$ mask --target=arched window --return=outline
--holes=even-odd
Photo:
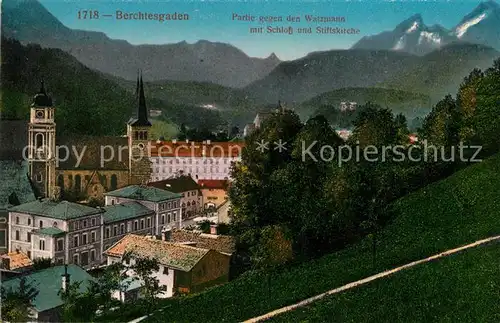
[[[81,177],[80,175],[76,175],[75,178],[75,191],[78,195],[81,191]]]
[[[107,179],[106,175],[102,175],[101,178],[101,186],[102,184],[105,188],[107,185]]]
[[[146,130],[144,133],[144,140],[147,140],[148,138],[148,133]]]
[[[192,204],[188,201],[187,204],[188,207]]]
[[[44,135],[41,133],[37,133],[35,136],[35,144],[36,148],[39,148],[43,146],[44,144]]]
[[[139,139],[138,137],[139,140],[143,140],[143,133],[141,130],[139,133]]]
[[[116,174],[113,174],[111,177],[110,189],[112,190],[116,190],[117,188],[117,178]]]
[[[139,132],[137,131],[135,131],[134,139],[137,140],[139,137]]]

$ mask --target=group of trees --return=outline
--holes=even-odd
[[[353,123],[354,129],[352,135],[347,142],[342,141],[323,116],[316,116],[303,124],[295,113],[289,110],[276,113],[265,122],[263,126],[247,138],[241,162],[233,166],[232,175],[235,180],[228,193],[232,202],[233,232],[238,238],[238,250],[240,258],[255,267],[263,267],[271,263],[282,263],[294,259],[308,259],[341,248],[355,239],[368,235],[373,238],[373,251],[375,260],[377,231],[392,217],[390,205],[394,200],[429,183],[449,175],[468,163],[458,160],[452,161],[424,157],[430,154],[424,148],[411,150],[412,160],[400,156],[410,156],[409,133],[406,118],[402,115],[394,116],[391,111],[370,103],[361,107]],[[489,154],[500,149],[497,138],[500,122],[497,106],[500,102],[500,59],[485,73],[475,70],[464,80],[456,99],[448,95],[434,107],[419,130],[419,141],[425,140],[447,153],[461,141],[484,145]],[[377,151],[377,161],[363,153],[368,148]],[[382,149],[389,146],[399,147],[399,151]],[[286,142],[285,148],[279,149],[279,141]],[[356,149],[361,149],[361,155],[355,155]],[[279,247],[268,241],[274,241]]]
[[[126,266],[120,262],[114,263],[106,267],[102,273],[94,280],[85,282],[79,281],[70,282],[66,288],[59,291],[60,296],[64,303],[61,310],[61,319],[65,322],[92,322],[99,316],[105,316],[130,305],[122,300],[117,300],[112,297],[112,292],[125,292],[134,281],[140,281],[141,287],[140,292],[141,300],[133,303],[140,306],[143,312],[149,312],[157,306],[158,294],[166,291],[166,287],[160,284],[159,279],[151,274],[160,270],[160,265],[156,259],[144,257],[135,257],[133,262]],[[4,320],[10,322],[29,322],[32,318],[32,305],[34,300],[43,286],[37,286],[36,282],[29,282],[24,276],[19,279],[19,287],[7,289],[2,286],[1,291],[1,313]],[[132,254],[126,254],[123,260],[130,260]],[[128,275],[132,272],[134,273],[133,277]],[[138,306],[133,306],[137,310]]]
[[[236,125],[232,127],[229,132],[223,131],[214,132],[210,130],[207,127],[198,129],[196,128],[189,128],[184,124],[182,124],[179,131],[178,135],[178,139],[181,140],[201,141],[208,140],[215,142],[223,142],[228,141],[236,137],[239,133],[239,129]]]

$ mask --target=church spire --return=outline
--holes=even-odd
[[[138,101],[139,93],[139,68],[137,71],[137,75],[136,90],[136,94],[135,92],[136,97],[136,101]]]
[[[139,82],[139,90],[138,107],[137,118],[138,116],[137,122],[141,125],[151,125],[151,124],[148,120],[148,112],[147,110],[145,97],[144,90],[144,86],[142,77],[142,73],[141,71]]]
[[[44,81],[42,77],[41,84],[41,85],[39,93],[46,94],[44,85]]]

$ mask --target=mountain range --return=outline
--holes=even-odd
[[[414,15],[397,25],[395,29],[391,31],[387,31],[371,36],[365,36],[352,46],[353,49],[387,50],[402,51],[418,55],[424,55],[434,50],[441,48],[447,44],[459,42],[465,42],[484,45],[500,50],[500,5],[494,1],[487,1],[481,3],[470,13],[463,18],[456,26],[449,30],[439,25],[427,26],[424,22],[420,14]]]
[[[69,53],[90,68],[130,80],[135,80],[138,68],[142,69],[144,74],[148,76],[148,80],[163,80],[167,75],[169,80],[207,82],[234,87],[242,87],[268,74],[280,61],[274,53],[264,59],[250,57],[236,47],[228,44],[201,40],[193,44],[189,44],[185,41],[173,44],[159,45],[133,45],[123,40],[111,39],[101,32],[74,30],[65,26],[42,5],[36,0],[2,1],[2,36],[9,38],[14,38],[24,44],[35,43],[45,48],[54,48],[61,49]]]

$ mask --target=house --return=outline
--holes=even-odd
[[[229,180],[199,180],[198,183],[203,197],[204,205],[205,209],[217,208],[228,199],[227,193],[229,186]]]
[[[83,293],[94,279],[85,270],[75,265],[68,265],[66,266],[57,266],[33,272],[22,276],[26,278],[26,282],[38,290],[38,294],[32,303],[32,307],[31,311],[33,316],[36,321],[49,322],[61,322],[61,309],[63,302],[60,295],[60,291],[65,289],[68,283],[81,282],[79,289]],[[6,290],[18,290],[20,287],[20,277],[16,277],[2,282],[2,287]]]
[[[8,252],[9,231],[8,218],[9,208],[24,203],[31,202],[36,200],[28,175],[28,164],[26,161],[6,160],[0,160],[0,244],[0,254],[4,254]]]
[[[161,189],[155,187],[139,185],[132,185],[105,194],[105,202],[106,206],[125,203],[126,202],[137,202],[149,209],[154,211],[154,216],[152,220],[152,232],[156,235],[160,235],[161,231],[164,226],[178,227],[179,229],[182,225],[182,221],[181,194],[171,192]]]
[[[231,168],[232,163],[240,161],[244,143],[240,142],[212,142],[208,140],[203,142],[181,141],[174,140],[170,141],[161,141],[151,142],[150,152],[151,166],[151,176],[150,181],[154,182],[170,178],[178,174],[190,176],[196,180],[201,179],[225,179],[230,178]]]
[[[157,259],[160,265],[160,271],[153,273],[162,286],[166,286],[166,291],[157,296],[163,298],[171,297],[179,293],[183,293],[198,292],[208,287],[228,281],[230,261],[228,256],[214,250],[190,246],[167,241],[168,230],[162,240],[152,237],[129,234],[122,239],[106,251],[108,265],[117,262],[122,262],[129,266],[134,264],[136,258],[152,258]],[[126,272],[129,277],[136,277],[134,271],[130,269]],[[124,254],[129,254],[131,258],[129,262],[125,261]]]
[[[4,269],[14,271],[26,271],[32,269],[33,262],[25,253],[19,252],[10,252],[1,256],[1,268]]]
[[[25,252],[30,259],[43,258],[51,258],[58,264],[68,263],[80,265],[87,269],[101,264],[101,223],[104,210],[66,201],[59,201],[41,198],[33,201],[9,208],[9,252]]]
[[[188,219],[193,217],[197,214],[200,213],[203,208],[203,197],[198,185],[191,176],[183,175],[155,182],[148,183],[147,185],[175,193],[181,194],[182,219]]]

